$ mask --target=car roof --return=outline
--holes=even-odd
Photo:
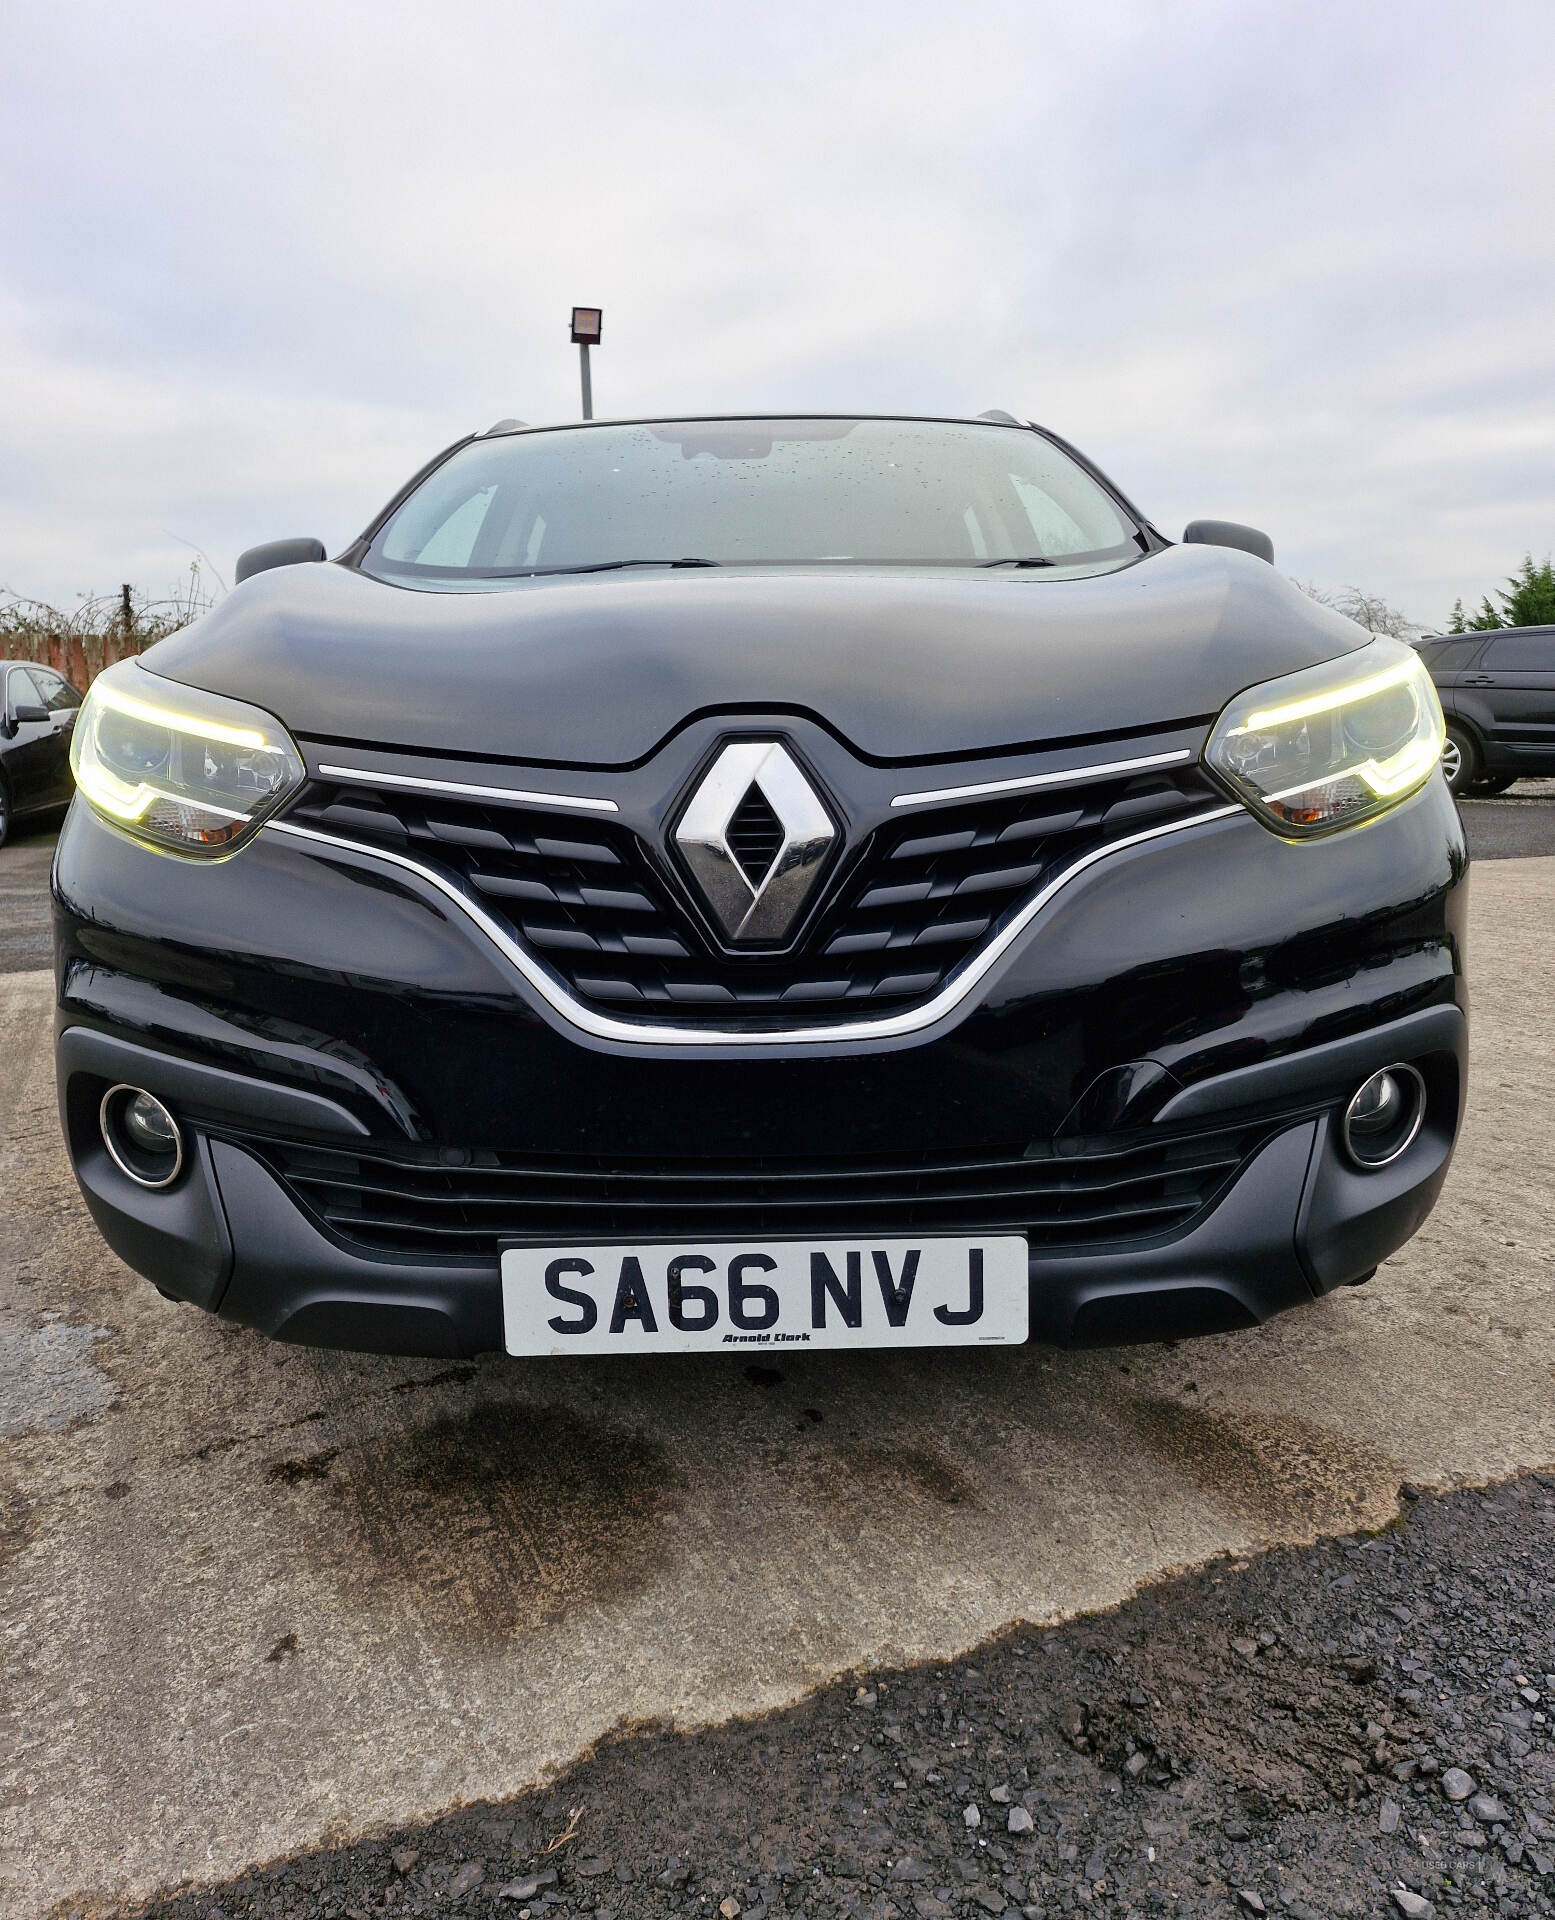
[[[1037,424],[1023,421],[1001,410],[990,410],[977,416],[867,412],[854,410],[785,408],[770,410],[755,409],[711,414],[665,411],[651,415],[585,420],[562,420],[542,424],[503,419],[475,437],[488,438],[568,430],[580,430],[627,425],[698,424],[736,423],[749,421],[826,420],[892,421],[976,425],[1030,432]]]

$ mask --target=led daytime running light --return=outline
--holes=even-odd
[[[1386,764],[1370,759],[1358,765],[1269,794],[1264,798],[1272,805],[1347,779],[1356,779],[1364,782],[1378,798],[1388,798],[1404,792],[1418,781],[1436,761],[1439,751],[1426,742],[1413,742]]]
[[[71,764],[81,796],[99,815],[157,849],[178,855],[220,859],[235,851],[306,782],[306,768],[284,727],[269,714],[244,702],[162,680],[136,662],[122,661],[100,673],[89,690],[72,735]]]
[[[99,764],[83,761],[76,773],[77,783],[94,805],[127,822],[139,821],[153,803],[160,801],[186,807],[234,821],[247,822],[250,815],[142,782],[132,788]]]
[[[1278,706],[1255,711],[1231,731],[1239,734],[1266,731],[1323,713],[1335,711],[1399,685],[1406,684],[1417,677],[1420,669],[1415,661],[1405,660],[1392,668],[1330,691]]]
[[[1364,648],[1245,691],[1229,703],[1212,730],[1203,755],[1206,768],[1277,835],[1298,841],[1334,833],[1374,820],[1417,791],[1432,777],[1441,753],[1445,725],[1435,689],[1419,656],[1398,642],[1380,636]]]
[[[1373,759],[1357,770],[1357,775],[1365,781],[1379,797],[1390,798],[1404,793],[1426,776],[1439,761],[1441,748],[1435,740],[1416,740],[1384,766]]]
[[[101,704],[134,718],[187,735],[220,741],[224,744],[256,751],[280,751],[278,747],[261,731],[231,726],[215,721],[207,721],[144,701],[111,685],[103,685],[98,695]]]

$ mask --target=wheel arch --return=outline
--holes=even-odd
[[[1483,760],[1486,751],[1487,737],[1484,730],[1476,720],[1463,714],[1460,710],[1449,710],[1444,715],[1445,728],[1450,731],[1456,731],[1466,736]]]

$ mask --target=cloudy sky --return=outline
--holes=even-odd
[[[125,580],[161,592],[202,547],[226,577],[241,545],[297,532],[344,544],[405,475],[447,440],[508,413],[539,421],[576,415],[576,357],[565,328],[574,301],[606,309],[594,390],[601,415],[755,407],[965,412],[1000,405],[1075,438],[1171,533],[1196,514],[1243,518],[1270,530],[1285,569],[1326,586],[1365,585],[1429,625],[1555,541],[1555,11],[1550,0],[1138,0],[714,4],[460,0],[372,5],[18,0],[0,66],[0,586],[65,603]]]

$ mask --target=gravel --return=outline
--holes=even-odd
[[[1048,1629],[1020,1628],[955,1662],[849,1677],[785,1711],[696,1733],[625,1731],[545,1788],[274,1864],[221,1886],[189,1888],[127,1911],[154,1920],[358,1920],[418,1916],[636,1920],[771,1920],[797,1913],[823,1920],[925,1920],[925,1916],[1188,1915],[1555,1915],[1555,1730],[1541,1702],[1555,1692],[1555,1476],[1526,1475],[1491,1492],[1421,1493],[1386,1531],[1209,1567],[1149,1589],[1113,1612]]]

